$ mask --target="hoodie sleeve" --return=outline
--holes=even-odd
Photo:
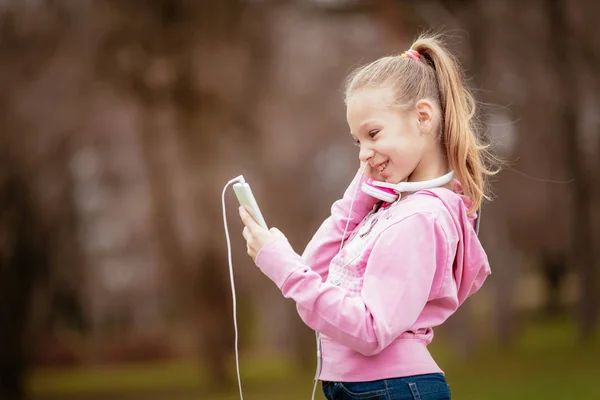
[[[293,250],[286,239],[280,239],[266,246],[256,259],[258,267],[277,284],[286,298],[291,298],[296,302],[300,316],[309,327],[364,355],[376,355],[413,325],[429,299],[436,267],[447,264],[449,251],[443,229],[436,224],[435,217],[428,213],[417,213],[390,226],[378,236],[367,261],[361,297],[350,297],[344,289],[324,282]]]
[[[359,170],[341,199],[336,201],[331,208],[331,216],[324,221],[311,240],[308,244],[302,256],[304,264],[309,265],[311,269],[320,275],[322,280],[326,280],[330,263],[334,256],[339,252],[342,239],[347,239],[356,227],[371,210],[378,200],[362,192],[360,186],[367,179]]]

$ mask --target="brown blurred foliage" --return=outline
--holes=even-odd
[[[599,164],[600,145],[598,109],[600,45],[593,18],[600,13],[598,2],[543,0],[514,4],[508,0],[434,1],[194,1],[190,0],[30,1],[0,1],[0,337],[0,398],[21,398],[23,373],[30,362],[71,364],[192,356],[211,366],[216,382],[230,380],[233,330],[229,282],[219,194],[227,180],[242,173],[250,181],[268,221],[282,229],[299,253],[359,165],[346,130],[340,83],[352,67],[382,55],[402,52],[421,29],[442,27],[465,68],[470,84],[481,103],[486,135],[507,163],[494,182],[495,201],[483,206],[482,234],[494,272],[485,291],[450,320],[447,328],[467,355],[476,348],[475,323],[493,320],[493,334],[507,347],[519,330],[520,315],[543,311],[576,314],[582,338],[590,338],[596,328],[598,312]],[[294,308],[252,265],[245,253],[231,193],[227,194],[243,349],[291,352],[305,365],[311,367],[313,335],[295,316]],[[546,286],[541,293],[528,284],[533,280]]]

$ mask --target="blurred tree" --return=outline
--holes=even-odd
[[[67,99],[73,99],[73,92],[66,89],[60,95],[54,91],[61,81],[47,78],[61,72],[61,62],[51,63],[54,52],[64,42],[69,16],[48,1],[33,5],[14,1],[3,3],[0,15],[0,52],[3,56],[0,65],[0,79],[3,86],[0,100],[0,275],[0,398],[15,399],[24,397],[23,379],[26,367],[36,354],[40,339],[53,333],[56,327],[82,330],[85,326],[81,304],[81,274],[77,268],[81,260],[77,238],[78,232],[73,203],[72,183],[69,176],[70,143],[67,139],[77,121],[66,119],[64,111],[71,106]],[[49,104],[44,99],[50,96],[58,102]],[[55,103],[64,106],[54,108]]]
[[[227,271],[222,238],[214,233],[222,231],[220,214],[204,211],[219,208],[218,188],[226,181],[222,172],[215,174],[214,166],[222,162],[221,157],[244,150],[252,154],[258,147],[252,119],[258,85],[265,70],[264,38],[259,9],[264,6],[233,0],[209,3],[155,0],[141,6],[136,1],[112,1],[106,12],[115,22],[107,32],[96,56],[98,77],[137,103],[142,111],[143,125],[139,137],[147,167],[152,198],[154,227],[164,270],[168,270],[176,312],[180,316],[202,318],[198,322],[198,341],[214,376],[212,381],[221,384],[226,380],[233,341],[223,340],[230,337],[232,332],[229,287],[219,271]],[[189,198],[187,210],[180,210],[175,182],[181,175]],[[191,220],[187,226],[193,231],[186,247],[182,234],[181,220]]]
[[[568,170],[573,179],[573,206],[574,223],[571,228],[571,257],[579,276],[579,291],[578,319],[581,337],[587,342],[593,340],[597,325],[598,313],[598,268],[600,264],[594,255],[594,233],[592,213],[593,199],[592,183],[590,173],[586,165],[586,156],[583,152],[584,147],[582,143],[583,137],[582,126],[578,122],[582,117],[582,104],[584,97],[581,92],[582,62],[586,63],[585,55],[591,47],[591,34],[577,35],[572,27],[572,10],[567,1],[557,0],[547,0],[546,5],[549,24],[552,51],[554,58],[551,66],[558,83],[561,105],[558,120],[564,142]],[[594,27],[590,26],[590,33],[594,31]]]
[[[231,373],[230,360],[225,355],[231,352],[231,347],[234,342],[234,332],[232,326],[232,303],[230,297],[223,299],[223,288],[228,286],[227,270],[222,267],[222,254],[213,248],[204,252],[200,261],[205,267],[201,269],[200,275],[195,287],[197,291],[197,298],[203,306],[197,308],[200,337],[202,343],[200,357],[209,367],[212,373],[212,377],[217,387],[227,386],[233,383]],[[244,310],[243,304],[237,308],[241,311]]]
[[[49,251],[46,231],[42,222],[38,206],[35,202],[32,190],[22,172],[22,165],[16,164],[12,158],[6,137],[0,137],[0,217],[0,327],[0,399],[17,400],[25,397],[23,381],[29,355],[28,334],[28,325],[30,321],[31,303],[34,286],[41,276],[47,274]]]

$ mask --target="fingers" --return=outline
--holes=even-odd
[[[375,179],[375,175],[373,169],[370,165],[369,163],[361,161],[361,168],[362,174],[369,178],[371,178]]]
[[[284,234],[276,228],[272,228],[267,230],[258,225],[254,219],[244,207],[240,207],[239,212],[241,219],[245,226],[242,231],[242,235],[246,242],[247,254],[254,260],[261,249],[269,243],[279,238],[285,238]]]
[[[239,206],[239,213],[243,223],[248,228],[251,233],[253,233],[258,229],[261,227],[258,224],[247,210],[243,206]]]
[[[248,227],[244,227],[242,234],[245,240],[246,240],[246,244],[247,254],[254,258],[254,254],[255,252],[251,244],[252,242],[252,235]]]
[[[379,173],[379,172],[369,165],[367,165],[365,175],[368,177],[373,179],[377,181],[382,181],[383,179]]]

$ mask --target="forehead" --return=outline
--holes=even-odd
[[[369,114],[373,112],[388,110],[394,103],[394,94],[392,90],[388,88],[371,88],[369,89],[363,89],[353,93],[348,96],[346,101],[347,105],[347,115],[348,119],[359,118],[365,114]]]

